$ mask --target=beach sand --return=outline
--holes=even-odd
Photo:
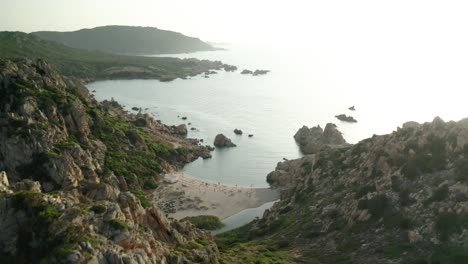
[[[171,217],[179,219],[189,216],[206,215],[213,215],[223,219],[233,215],[245,209],[258,207],[268,202],[274,201],[279,199],[279,194],[274,190],[267,188],[251,188],[231,186],[209,182],[193,178],[179,173],[177,175],[178,181],[175,183],[161,183],[154,193],[154,202]]]

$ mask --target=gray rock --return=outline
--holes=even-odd
[[[174,126],[172,127],[175,134],[180,135],[187,135],[188,132],[187,127],[185,124],[180,124],[182,125]]]
[[[304,154],[313,154],[323,149],[330,147],[342,147],[347,146],[347,144],[341,133],[334,124],[328,123],[324,130],[319,126],[310,128],[310,130],[307,126],[303,126],[294,136],[295,141],[299,146],[301,150]]]
[[[223,134],[219,134],[215,137],[214,144],[217,147],[236,147],[236,145],[228,138],[224,135]]]
[[[353,123],[357,123],[357,120],[353,118],[355,117],[344,115],[346,114],[342,114],[335,116],[337,119],[341,121]]]

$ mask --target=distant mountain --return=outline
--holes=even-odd
[[[220,61],[214,62],[205,60],[189,59],[183,59],[164,57],[151,57],[118,55],[107,52],[99,51],[91,51],[69,47],[59,43],[42,39],[36,35],[19,32],[0,32],[0,58],[17,59],[15,58],[44,59],[55,66],[60,73],[64,75],[82,78],[89,80],[102,79],[130,79],[134,78],[153,79],[168,81],[178,78],[184,78],[188,76],[193,76],[214,69],[221,69],[230,65],[223,65]]]
[[[43,31],[35,32],[31,33],[44,39],[58,42],[70,47],[89,50],[98,50],[121,54],[169,54],[216,50],[216,48],[209,44],[204,42],[197,38],[189,37],[177,32],[162,30],[152,27],[114,26],[104,26],[91,29],[82,29],[77,31],[67,32]]]

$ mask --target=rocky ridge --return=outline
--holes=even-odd
[[[468,263],[468,119],[450,123],[437,118],[432,122],[423,124],[411,122],[391,134],[369,138],[354,145],[340,148],[321,148],[299,159],[280,162],[267,179],[270,184],[281,191],[281,199],[263,217],[250,225],[244,239],[257,246],[264,241],[284,241],[282,250],[289,250],[288,256],[296,255],[290,262],[305,263]],[[248,248],[236,251],[239,258]],[[310,129],[303,128],[301,134],[310,134]],[[313,130],[320,136],[320,128]]]
[[[217,263],[219,254],[211,235],[188,224],[167,219],[161,211],[150,203],[148,197],[162,175],[209,152],[208,148],[198,144],[198,140],[188,140],[178,136],[172,127],[163,125],[146,114],[127,114],[116,101],[96,102],[80,79],[62,76],[53,67],[43,60],[0,60],[0,216],[0,227],[3,231],[0,235],[0,262],[27,263],[35,262],[58,263]]]

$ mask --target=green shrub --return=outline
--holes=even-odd
[[[445,169],[447,165],[446,142],[444,139],[433,135],[429,135],[427,139],[427,144],[421,147],[414,147],[416,153],[413,158],[409,159],[407,163],[403,167],[401,171],[404,176],[409,179],[414,179],[422,174],[427,173],[432,173],[432,172]]]
[[[140,203],[141,203],[142,207],[147,208],[151,206],[152,206],[152,204],[147,198],[146,194],[142,191],[138,189],[131,189],[131,193],[134,194],[137,199],[139,199]]]
[[[375,185],[366,185],[358,188],[358,189],[355,193],[355,199],[359,199],[364,196],[368,194],[369,193],[377,191]]]
[[[309,162],[304,163],[302,164],[303,172],[302,174],[305,175],[309,175],[312,171],[312,164]]]
[[[105,212],[106,212],[107,209],[106,206],[105,206],[101,204],[97,204],[99,205],[94,205],[91,207],[91,211],[95,212],[97,214],[101,214]]]
[[[455,165],[455,172],[457,179],[458,180],[465,183],[468,183],[468,154],[464,154],[467,155],[462,159],[456,162]]]
[[[468,228],[468,215],[458,215],[455,213],[443,213],[438,215],[436,219],[435,228],[437,231],[441,240],[446,241],[452,234],[457,232],[461,232],[463,228]]]
[[[138,127],[143,127],[147,126],[147,121],[145,119],[141,118],[138,119],[131,122],[133,123],[133,124]]]
[[[390,202],[387,197],[383,194],[379,194],[370,199],[366,199],[360,200],[358,204],[358,208],[362,210],[364,209],[368,209],[370,214],[374,217],[379,218],[383,216],[386,211],[390,208]]]
[[[186,217],[180,220],[183,221],[187,221],[191,223],[197,227],[198,228],[206,230],[215,230],[224,227],[224,224],[218,217],[210,215],[199,215],[201,216]]]
[[[449,190],[448,185],[443,185],[435,190],[430,198],[424,202],[427,205],[432,203],[433,202],[438,202],[444,200],[448,197],[449,193]]]
[[[144,182],[143,187],[145,190],[149,190],[156,189],[158,187],[158,183],[156,181],[153,177],[148,177]]]
[[[411,193],[409,189],[402,189],[399,193],[399,201],[401,206],[403,207],[408,206],[414,203],[415,201],[414,199],[410,198],[410,193]]]
[[[120,220],[116,219],[112,219],[108,221],[108,225],[109,224],[111,228],[116,229],[118,230],[127,229],[129,228],[128,224]]]

